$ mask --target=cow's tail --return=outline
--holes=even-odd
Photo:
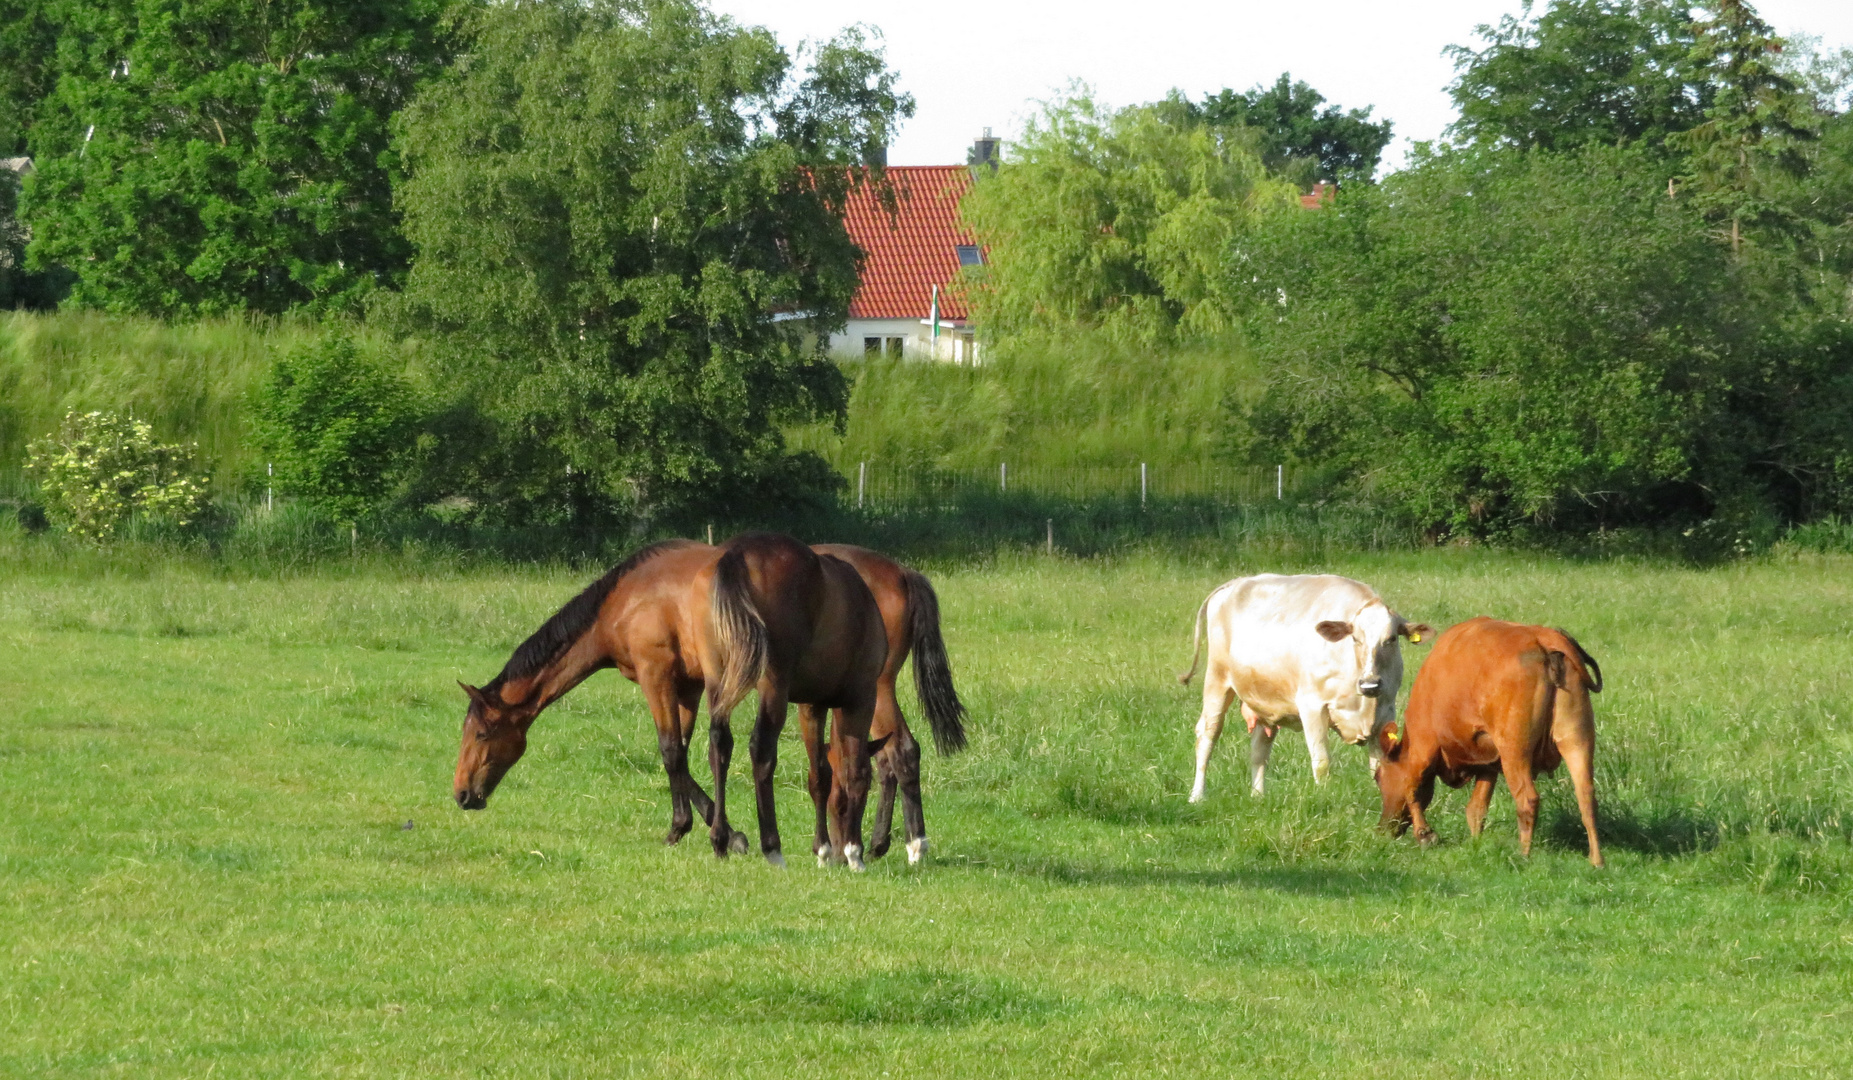
[[[1587,680],[1589,693],[1601,693],[1604,683],[1602,672],[1596,660],[1566,631],[1561,628],[1554,628],[1575,651],[1581,663],[1589,674]]]
[[[1193,620],[1192,628],[1193,632],[1191,660],[1189,668],[1177,676],[1180,684],[1188,685],[1194,675],[1201,654],[1205,615],[1208,605],[1220,589],[1212,591],[1201,604]]]
[[[767,659],[769,643],[766,625],[752,600],[749,574],[741,547],[735,547],[724,554],[717,564],[710,604],[711,625],[722,664],[719,681],[710,687],[710,709],[724,716],[740,703],[759,681]]]
[[[928,578],[909,568],[903,574],[911,625],[913,670],[917,696],[930,722],[938,751],[942,755],[951,755],[964,749],[968,743],[962,720],[968,715],[953,684],[949,660],[941,633],[939,607],[936,594]]]

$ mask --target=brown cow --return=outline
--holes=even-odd
[[[1418,839],[1427,844],[1435,838],[1424,817],[1438,778],[1454,788],[1475,782],[1466,812],[1470,833],[1480,835],[1494,786],[1502,770],[1517,806],[1522,854],[1529,855],[1539,799],[1532,778],[1567,762],[1588,838],[1590,862],[1603,866],[1597,834],[1593,773],[1594,725],[1590,694],[1602,690],[1602,674],[1596,661],[1565,631],[1477,617],[1443,632],[1413,684],[1401,735],[1387,729],[1381,737],[1383,763],[1377,777],[1383,800],[1383,825],[1397,832],[1412,822]]]

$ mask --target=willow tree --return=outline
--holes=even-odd
[[[1093,327],[1123,341],[1153,344],[1181,335],[1213,334],[1233,327],[1234,311],[1223,268],[1230,243],[1263,211],[1291,205],[1294,187],[1268,175],[1250,131],[1200,123],[1175,101],[1111,110],[1080,94],[1053,103],[1029,125],[995,175],[983,177],[961,209],[966,221],[989,249],[989,263],[971,282],[975,317],[988,334],[1003,336]]]
[[[462,60],[403,114],[396,141],[410,172],[397,193],[416,258],[404,292],[389,308],[402,326],[431,340],[438,365],[476,422],[451,432],[452,484],[503,508],[629,508],[643,513],[788,493],[828,481],[820,460],[787,455],[781,425],[843,416],[847,386],[811,329],[842,324],[857,282],[858,253],[841,223],[844,198],[857,168],[877,169],[898,119],[913,109],[863,32],[853,29],[794,58],[764,29],[742,27],[689,0],[517,0],[480,11]]]

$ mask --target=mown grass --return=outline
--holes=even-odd
[[[652,730],[635,689],[613,674],[595,678],[538,721],[528,754],[482,814],[458,812],[448,798],[464,680],[487,678],[526,633],[592,575],[588,568],[461,568],[384,553],[261,575],[203,559],[60,553],[15,536],[0,563],[0,966],[0,1073],[40,1076],[323,1075],[1220,1075],[1228,1073],[1365,1076],[1835,1074],[1853,1051],[1853,819],[1849,813],[1853,558],[1793,555],[1701,569],[1645,562],[1581,562],[1470,550],[1325,557],[1315,564],[1371,580],[1405,612],[1439,626],[1482,612],[1566,626],[1602,661],[1597,780],[1611,868],[1590,870],[1562,775],[1547,784],[1542,844],[1529,863],[1517,859],[1510,799],[1500,792],[1485,839],[1469,843],[1453,792],[1436,815],[1445,844],[1429,851],[1381,836],[1363,755],[1340,748],[1333,783],[1315,787],[1292,735],[1276,751],[1266,799],[1246,796],[1234,737],[1214,765],[1208,802],[1186,804],[1197,689],[1177,686],[1191,613],[1207,588],[1239,571],[1311,568],[1304,556],[1134,554],[1090,561],[1021,552],[933,565],[974,743],[966,755],[926,763],[931,863],[913,871],[893,855],[864,876],[711,857],[701,835],[664,849],[668,805]],[[800,848],[809,812],[790,739],[779,780],[786,843]]]

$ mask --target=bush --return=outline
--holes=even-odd
[[[186,467],[196,449],[191,445],[157,443],[150,424],[109,412],[68,413],[57,435],[32,442],[26,469],[38,481],[50,519],[73,534],[98,543],[107,542],[130,514],[139,513],[185,525],[194,520],[205,507],[205,487]]]
[[[385,496],[416,438],[420,409],[407,381],[360,355],[351,336],[334,334],[285,352],[275,361],[253,408],[260,443],[277,467],[277,486],[285,493],[302,497],[337,521],[350,526]]]

